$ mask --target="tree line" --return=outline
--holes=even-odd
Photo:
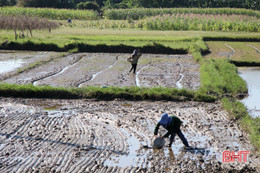
[[[260,0],[0,0],[0,6],[12,6],[16,5],[26,7],[41,7],[64,8],[71,8],[88,9],[92,9],[97,10],[111,8],[143,8],[141,7],[148,8],[176,8],[183,7],[190,8],[194,7],[199,8],[220,8],[224,7],[237,8],[244,8],[249,9],[260,10]]]

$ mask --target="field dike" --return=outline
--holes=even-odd
[[[257,164],[259,167],[259,159],[252,154],[253,148],[249,142],[246,134],[242,132],[236,120],[230,119],[219,103],[177,102],[151,102],[147,101],[137,102],[118,100],[111,101],[77,100],[20,99],[0,98],[0,171],[4,173],[11,172],[100,172],[187,172],[223,172],[232,171],[257,172]],[[180,139],[176,137],[172,148],[165,148],[157,150],[143,148],[144,145],[152,146],[153,130],[160,116],[164,111],[179,116],[183,121],[182,131],[195,150],[185,150]],[[247,162],[222,163],[222,153],[225,149],[231,151],[246,150],[251,151]],[[160,128],[159,134],[166,132]]]

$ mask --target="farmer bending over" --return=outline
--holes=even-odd
[[[182,122],[178,117],[174,116],[170,116],[166,113],[165,113],[161,115],[161,117],[154,130],[154,135],[157,136],[159,128],[162,125],[168,132],[161,138],[167,138],[170,134],[170,142],[168,146],[168,147],[172,147],[171,146],[174,140],[176,133],[179,136],[183,143],[187,148],[191,148],[190,147],[187,140],[180,129]]]

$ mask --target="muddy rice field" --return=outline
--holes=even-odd
[[[260,159],[254,154],[254,149],[250,142],[247,134],[241,130],[240,125],[224,111],[220,103],[149,101],[129,101],[116,99],[112,101],[80,100],[29,99],[11,98],[0,98],[0,172],[9,173],[38,172],[42,173],[59,172],[81,173],[86,172],[229,172],[259,172]],[[141,56],[136,75],[128,73],[130,65],[125,59],[131,54],[94,54],[88,53],[70,54],[51,52],[21,52],[1,51],[0,60],[4,65],[0,65],[0,77],[2,82],[9,83],[60,86],[73,87],[96,86],[106,87],[113,86],[161,86],[194,89],[199,88],[199,65],[195,63],[190,55],[153,55],[145,54]],[[171,148],[167,147],[160,149],[152,149],[153,135],[154,128],[160,116],[164,112],[180,117],[184,123],[181,128],[193,149],[186,150],[177,135]],[[237,162],[223,163],[222,158],[222,152],[227,151],[250,151],[247,162]],[[159,133],[164,134],[164,130],[160,128]]]
[[[131,74],[128,73],[131,67],[130,63],[125,60],[132,54],[115,54],[93,53],[64,54],[52,52],[10,52],[2,51],[0,54],[0,63],[5,67],[9,62],[9,66],[14,68],[0,72],[0,80],[5,83],[31,84],[38,85],[46,85],[72,87],[97,86],[105,87],[112,86],[117,86],[121,87],[126,86],[135,86],[144,87],[159,86],[183,88],[195,89],[199,87],[199,65],[197,65],[190,55],[161,55],[143,54],[140,59],[137,68],[136,75]]]

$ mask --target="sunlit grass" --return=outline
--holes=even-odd
[[[201,63],[200,73],[201,77],[201,85],[200,89],[206,93],[216,95],[221,98],[226,96],[230,97],[235,97],[239,94],[244,93],[242,94],[246,94],[248,90],[247,89],[246,83],[242,78],[241,79],[237,73],[237,69],[235,65],[231,64],[226,60],[224,59],[220,59],[214,60],[208,59],[210,60],[203,60]]]
[[[252,44],[248,42],[227,42],[228,45],[232,47],[235,51],[235,53],[236,54],[232,55],[232,60],[239,61],[245,61],[260,62],[260,55],[256,50],[249,46],[247,46]],[[253,44],[255,45],[259,47],[260,47],[260,42]]]
[[[227,59],[227,55],[223,54],[224,53],[232,53],[232,50],[229,48],[224,44],[226,42],[216,41],[207,41],[206,43],[208,47],[211,52],[211,53],[205,56],[207,58],[211,58],[215,59],[222,58]]]
[[[254,38],[256,37],[260,37],[260,33],[234,32],[220,32],[186,31],[148,31],[132,29],[119,30],[117,29],[95,29],[91,28],[81,27],[80,23],[83,23],[83,21],[75,21],[75,26],[70,27],[70,25],[66,24],[66,21],[60,21],[60,23],[63,23],[63,26],[50,32],[46,31],[40,31],[38,30],[34,32],[34,36],[32,38],[30,37],[21,38],[16,41],[23,42],[29,40],[35,42],[54,43],[60,46],[62,46],[71,42],[83,42],[89,44],[101,44],[116,45],[120,44],[137,45],[145,45],[151,42],[163,43],[169,46],[173,46],[174,48],[175,41],[189,41],[203,37],[207,36],[224,37],[250,37]],[[0,42],[3,42],[7,40],[11,41],[15,41],[14,36],[14,31],[10,31],[0,30]],[[27,32],[24,34],[27,35]]]
[[[209,48],[209,49],[211,52],[212,53],[204,57],[210,57],[216,59],[222,58],[227,59],[227,54],[225,53],[232,53],[232,51],[228,46],[232,47],[233,48],[235,52],[231,57],[232,60],[235,61],[243,61],[256,62],[260,62],[260,55],[257,51],[257,50],[249,46],[250,45],[257,48],[260,47],[260,42],[237,42],[211,41],[206,42],[206,43]]]

